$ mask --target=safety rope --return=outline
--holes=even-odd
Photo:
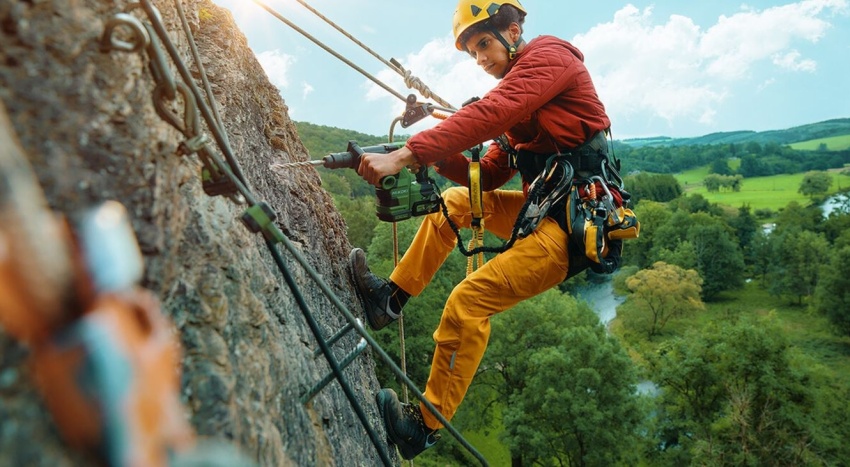
[[[455,109],[449,103],[436,94],[420,79],[412,75],[410,71],[404,69],[402,65],[396,60],[392,58],[388,61],[324,15],[311,6],[305,0],[295,0],[300,4],[349,39],[369,53],[388,67],[400,74],[403,78],[406,86],[417,91],[426,99],[432,99],[444,106],[448,108]]]
[[[175,5],[185,34],[187,37],[193,59],[197,68],[203,84],[207,99],[208,104],[213,101],[213,95],[210,83],[202,61],[199,54],[197,47],[183,8],[181,0],[174,0]],[[210,105],[211,109],[218,125],[222,128],[225,128],[218,109],[217,105]],[[226,131],[222,135],[227,142],[229,143]]]
[[[471,275],[474,270],[483,266],[485,261],[483,251],[480,251],[477,255],[473,254],[468,257],[466,273],[467,276]],[[484,232],[483,228],[473,228],[472,237],[469,242],[468,250],[475,251],[479,246],[483,246],[483,236]]]
[[[295,30],[314,43],[341,61],[348,65],[391,94],[403,101],[406,101],[406,97],[396,91],[337,52],[314,37],[288,19],[261,0],[251,0],[255,3],[283,23]]]
[[[407,374],[406,357],[405,328],[404,330],[404,317],[403,313],[399,315],[398,322],[398,327],[400,351],[400,367],[403,373]],[[393,221],[392,226],[393,248],[393,260],[394,268],[398,266],[399,260],[399,247],[397,223]],[[404,402],[409,403],[409,397],[407,387],[402,388]]]
[[[385,465],[391,465],[389,458],[354,394],[332,352],[323,338],[321,331],[278,249],[278,244],[282,244],[314,281],[325,295],[398,378],[426,407],[463,446],[484,465],[488,465],[486,459],[473,447],[462,436],[423,394],[345,306],[303,255],[279,228],[275,221],[276,215],[266,203],[257,200],[247,184],[221,127],[209,107],[217,105],[211,94],[209,106],[204,101],[188,69],[170,38],[157,9],[151,0],[140,0],[140,4],[152,25],[156,35],[164,46],[188,88],[196,106],[200,111],[219,148],[227,159],[226,164],[214,151],[207,154],[208,159],[216,164],[250,206],[243,216],[242,221],[249,230],[263,235],[268,249],[291,291],[333,372]],[[145,27],[137,28],[140,22],[129,20],[133,16],[124,14],[111,19],[101,42],[101,50],[108,51],[113,49],[121,51],[137,51],[142,48],[136,43],[122,43],[111,35],[117,26],[124,25],[133,30],[135,40],[144,39]],[[148,53],[156,45],[149,42]],[[159,69],[160,75],[165,74],[165,69]],[[156,81],[158,74],[152,73]]]

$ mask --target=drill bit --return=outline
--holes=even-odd
[[[277,162],[273,163],[270,167],[272,170],[279,171],[286,169],[293,168],[303,167],[318,166],[323,165],[323,160],[319,159],[321,160],[316,160],[296,162],[286,163]]]

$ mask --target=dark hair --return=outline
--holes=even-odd
[[[481,32],[493,30],[498,31],[506,30],[512,23],[517,23],[520,28],[520,34],[522,34],[522,28],[526,14],[512,5],[501,5],[497,13],[486,20],[474,24],[461,33],[457,41],[464,47],[470,37]]]

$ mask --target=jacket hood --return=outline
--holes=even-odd
[[[570,43],[555,36],[543,35],[535,38],[528,42],[525,48],[518,54],[518,58],[528,50],[539,47],[563,47],[576,57],[583,62],[584,56],[580,50]]]

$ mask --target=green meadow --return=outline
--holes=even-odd
[[[709,173],[708,166],[674,175],[681,184],[687,194],[698,193],[711,202],[738,208],[744,205],[749,205],[752,210],[767,209],[775,211],[785,207],[789,202],[794,201],[804,205],[810,202],[809,198],[797,193],[805,173],[776,175],[765,177],[744,178],[740,192],[724,191],[711,193],[703,186],[703,180]],[[831,171],[833,181],[829,191],[830,195],[850,189],[850,177],[837,171]]]
[[[850,135],[843,135],[834,137],[822,138],[788,145],[795,150],[807,150],[814,151],[820,149],[824,145],[827,150],[836,151],[850,149]]]

